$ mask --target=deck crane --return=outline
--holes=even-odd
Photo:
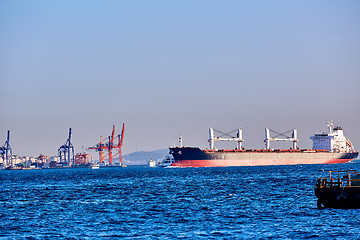
[[[214,142],[217,141],[237,141],[237,149],[242,149],[242,142],[244,141],[242,137],[242,129],[240,128],[227,133],[222,132],[218,130],[211,128],[209,128],[209,139],[208,141],[210,145],[210,149],[212,150],[216,149],[214,147]],[[218,134],[222,134],[220,136],[216,137],[215,136],[214,132],[217,132]],[[237,131],[237,133],[236,137],[235,137],[229,134],[232,134]]]
[[[297,129],[295,128],[286,132],[282,133],[272,130],[268,128],[265,128],[265,141],[264,139],[266,149],[270,149],[270,141],[292,141],[293,143],[293,149],[297,149],[297,144],[298,140],[297,135]],[[279,134],[274,137],[271,137],[270,134],[270,132],[277,134]],[[290,132],[292,132],[292,133],[291,137],[286,134],[289,134]],[[278,138],[281,137],[283,138]]]
[[[70,166],[74,163],[74,147],[72,143],[71,142],[71,136],[72,132],[70,127],[69,130],[69,136],[65,144],[62,145],[58,150],[58,154],[60,159],[60,163],[67,164]]]
[[[118,144],[114,143],[115,135],[115,125],[113,125],[112,135],[108,137],[106,142],[103,142],[102,136],[100,136],[100,142],[97,144],[88,148],[90,149],[97,150],[95,151],[99,152],[99,157],[100,163],[104,163],[105,158],[108,157],[109,161],[109,165],[113,165],[113,158],[117,156],[119,157],[120,166],[122,166],[122,153],[121,149],[123,144],[123,140],[124,134],[125,124],[123,123],[122,131],[121,134],[117,135],[118,140],[117,143]],[[104,156],[104,151],[105,151],[109,152],[105,155]],[[114,154],[113,155],[113,150],[118,151]]]
[[[2,158],[5,163],[6,166],[11,166],[13,165],[12,158],[12,150],[10,144],[10,130],[8,130],[7,135],[7,139],[3,146],[1,147],[0,148],[0,154]]]

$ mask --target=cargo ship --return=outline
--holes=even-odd
[[[286,136],[285,133],[279,133],[266,128],[265,131],[265,149],[244,149],[242,146],[243,141],[242,134],[242,129],[237,129],[237,134],[235,138],[226,133],[219,137],[215,137],[213,128],[209,128],[209,139],[210,149],[201,149],[197,147],[182,147],[182,139],[180,136],[180,146],[176,147],[169,147],[170,153],[173,157],[174,161],[171,166],[174,167],[218,167],[241,166],[283,165],[314,164],[324,164],[345,163],[357,158],[358,155],[349,139],[345,137],[342,128],[334,125],[332,121],[328,124],[328,133],[323,132],[315,134],[309,138],[313,141],[313,149],[299,149],[297,146],[297,128],[287,132],[288,133],[292,131],[291,137]],[[213,146],[215,141],[236,141],[238,146],[234,149],[217,149]],[[292,141],[292,148],[288,149],[273,149],[269,146],[271,141]],[[279,134],[275,137],[270,137],[270,131]],[[228,136],[227,138],[222,136]]]

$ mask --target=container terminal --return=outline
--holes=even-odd
[[[68,137],[64,144],[59,147],[57,151],[59,153],[55,156],[51,156],[51,157],[41,154],[37,157],[29,157],[13,155],[13,151],[10,145],[10,130],[8,130],[6,140],[3,146],[0,147],[0,169],[16,170],[25,169],[59,168],[82,167],[87,167],[96,168],[96,166],[123,166],[122,155],[122,150],[125,126],[123,122],[121,133],[115,136],[115,125],[113,125],[112,132],[110,136],[104,139],[100,135],[100,142],[88,148],[87,150],[95,150],[99,155],[99,162],[94,162],[92,155],[84,152],[75,154],[74,146],[71,140],[72,134],[72,130],[70,127]],[[118,163],[114,161],[115,159],[120,161]]]

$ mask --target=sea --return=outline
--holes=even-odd
[[[95,169],[85,168],[0,171],[0,239],[360,239],[360,209],[318,209],[314,189],[318,177],[328,177],[328,170],[346,170],[351,169],[360,170],[360,161],[356,160],[351,163],[327,165],[265,166],[251,167],[199,168],[153,168],[145,166],[114,167]]]

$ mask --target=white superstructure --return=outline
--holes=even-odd
[[[345,137],[342,128],[334,125],[333,121],[331,121],[327,124],[329,128],[329,133],[324,133],[313,134],[315,135],[309,138],[313,141],[313,149],[324,149],[331,152],[350,152],[354,151],[354,149],[349,139]]]

